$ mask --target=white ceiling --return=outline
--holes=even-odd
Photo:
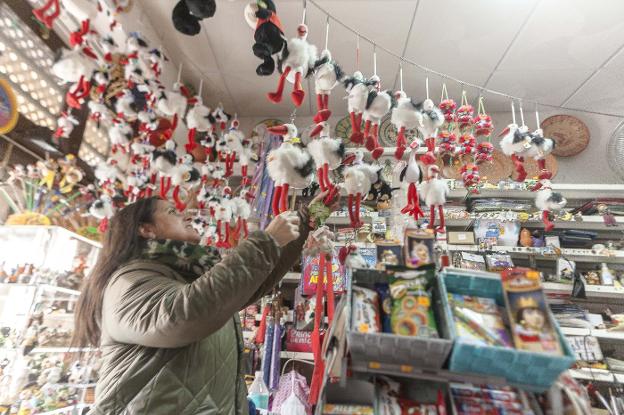
[[[546,103],[620,114],[624,113],[623,75],[624,65],[624,0],[444,0],[315,0],[319,5],[341,21],[391,51],[430,68],[476,84],[503,91],[530,100],[538,100]],[[184,63],[184,80],[196,84],[204,78],[204,96],[208,103],[222,101],[226,108],[243,116],[283,116],[293,110],[288,98],[279,105],[270,104],[264,95],[276,86],[276,76],[259,77],[254,73],[259,60],[252,54],[253,32],[243,20],[244,0],[218,1],[216,16],[203,21],[199,36],[189,37],[176,32],[169,19],[175,0],[137,0],[137,7],[146,13],[136,31],[149,22],[172,61]],[[356,36],[335,22],[330,22],[329,49],[347,72],[356,70]],[[278,13],[289,37],[302,18],[303,0],[276,0]],[[378,73],[385,88],[398,88],[399,60],[378,49]],[[307,14],[309,40],[322,48],[324,41],[326,16],[308,1]],[[411,96],[425,96],[425,73],[404,63],[404,87]],[[367,74],[372,74],[372,46],[361,40],[360,45],[360,69]],[[486,110],[495,111],[509,109],[509,100],[486,94]],[[342,90],[337,90],[329,106],[338,114],[346,112]],[[429,75],[431,95],[439,98],[441,81],[436,75]],[[315,111],[311,94],[299,111],[298,115],[309,115]],[[463,87],[449,81],[449,93],[458,101]],[[480,91],[467,88],[469,97],[474,99]]]

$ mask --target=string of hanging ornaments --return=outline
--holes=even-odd
[[[538,182],[529,189],[537,192],[536,205],[541,211],[545,227],[550,230],[553,225],[549,220],[550,211],[565,207],[565,200],[551,189],[552,172],[546,168],[546,158],[553,150],[554,140],[544,137],[539,125],[538,106],[571,110],[575,109],[530,101],[463,81],[413,62],[386,49],[336,18],[312,0],[313,5],[326,16],[325,47],[319,56],[316,46],[307,41],[308,29],[306,22],[307,1],[303,0],[302,20],[295,37],[286,38],[273,2],[266,2],[255,11],[257,19],[253,52],[263,60],[256,72],[262,76],[271,75],[276,67],[280,73],[276,90],[267,94],[270,102],[281,103],[286,83],[293,84],[291,99],[295,107],[300,107],[305,96],[302,79],[313,73],[317,98],[317,110],[307,149],[292,143],[297,131],[294,125],[283,126],[273,131],[285,137],[284,144],[272,154],[269,173],[278,184],[273,206],[286,206],[283,202],[276,202],[275,198],[290,188],[306,187],[312,179],[311,170],[305,168],[313,163],[316,167],[320,188],[333,190],[337,187],[329,181],[328,171],[346,165],[343,187],[347,193],[349,218],[354,229],[362,225],[359,215],[361,200],[382,182],[378,161],[384,151],[379,142],[379,129],[382,119],[388,115],[397,132],[395,158],[403,163],[399,179],[407,184],[407,204],[400,211],[418,221],[424,214],[420,207],[421,195],[429,209],[428,227],[444,233],[444,206],[449,188],[442,178],[440,165],[457,164],[464,185],[469,191],[477,193],[481,182],[479,166],[485,163],[492,163],[494,150],[490,137],[494,129],[491,117],[485,112],[484,93],[510,98],[512,109],[512,123],[499,135],[502,152],[514,162],[517,182],[524,182],[527,176],[524,166],[525,158],[534,158],[539,169]],[[350,141],[359,147],[353,156],[346,157],[344,146],[340,139],[330,138],[328,96],[339,83],[345,87],[351,130]],[[344,73],[329,51],[329,27],[332,20],[356,35],[356,71],[350,76]],[[399,59],[399,91],[381,90],[381,80],[377,72],[377,48]],[[422,102],[408,97],[403,88],[403,66],[404,62],[424,71],[426,97]],[[459,83],[463,88],[460,106],[448,96],[447,86],[443,83],[439,106],[430,98],[429,74]],[[367,79],[360,71],[360,38],[373,46],[373,74]],[[526,101],[535,105],[536,131],[530,132],[525,122],[523,105]],[[479,90],[477,111],[468,101],[466,87]],[[419,158],[421,143],[417,137],[407,138],[406,131],[417,129],[425,144],[425,153]],[[518,126],[515,119],[515,104],[518,102],[522,124]],[[402,162],[407,147],[411,150],[406,164]],[[579,110],[588,113],[612,116],[619,115]],[[373,159],[373,164],[364,162],[367,154]]]

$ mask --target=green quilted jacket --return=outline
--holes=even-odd
[[[104,295],[101,344],[102,362],[96,393],[96,402],[89,415],[161,415],[246,415],[248,411],[245,385],[241,374],[242,338],[237,312],[269,291],[298,260],[308,232],[307,221],[302,221],[302,231],[299,239],[280,249],[270,235],[261,231],[254,232],[229,255],[203,275],[191,283],[187,283],[171,268],[153,261],[135,260],[122,267],[112,277]]]

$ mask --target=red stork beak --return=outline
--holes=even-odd
[[[346,166],[352,165],[356,158],[355,154],[351,153],[353,154],[346,155],[341,163]]]
[[[285,124],[280,126],[269,127],[268,130],[268,131],[274,134],[282,136],[286,135],[288,133],[288,129]]]
[[[499,138],[503,136],[508,134],[510,130],[509,126],[508,128],[507,126],[497,137]]]

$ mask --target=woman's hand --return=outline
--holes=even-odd
[[[300,223],[299,215],[295,212],[291,211],[286,211],[274,218],[265,229],[265,232],[272,236],[278,245],[278,246],[282,247],[295,240],[299,237],[300,233],[299,229]]]
[[[326,198],[329,193],[328,189],[325,191],[320,193],[314,197],[308,205],[309,209],[313,204],[318,203],[324,203],[324,199]],[[330,204],[328,206],[331,212],[337,211],[340,205],[340,195],[341,194],[337,193],[336,197],[334,197]]]

